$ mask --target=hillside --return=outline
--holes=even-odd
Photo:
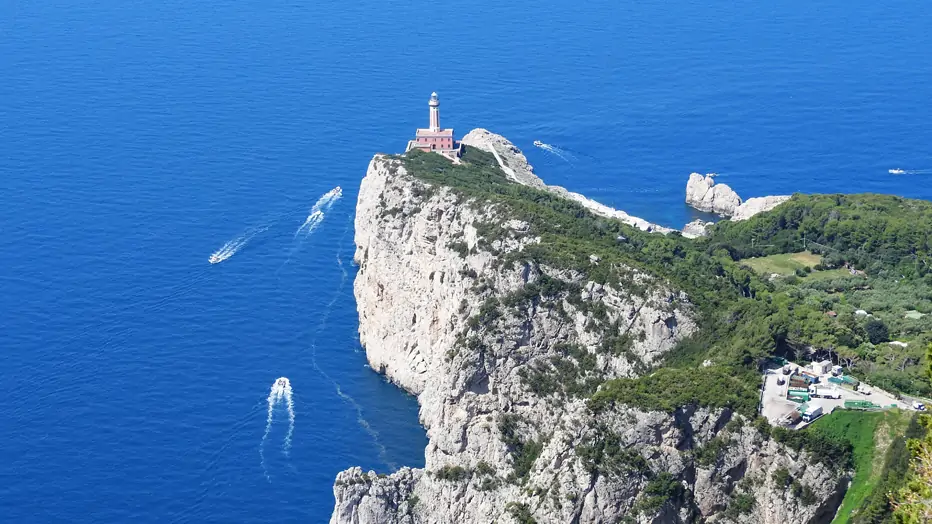
[[[469,147],[460,166],[433,154],[375,157],[362,184],[356,216],[357,274],[355,289],[360,318],[360,338],[372,367],[417,396],[429,440],[425,470],[403,469],[385,477],[353,468],[337,476],[333,522],[691,522],[702,519],[736,522],[829,522],[841,501],[853,463],[850,443],[815,433],[774,429],[756,417],[760,362],[786,347],[787,326],[777,323],[776,286],[741,264],[725,249],[711,247],[713,240],[695,242],[676,234],[647,233],[552,190],[521,184],[499,167],[496,154],[511,166],[516,149],[499,136],[493,153]]]

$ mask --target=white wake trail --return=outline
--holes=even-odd
[[[303,232],[307,236],[311,234],[323,220],[325,211],[329,211],[336,201],[342,197],[342,190],[338,185],[320,197],[311,208],[308,216],[305,221],[296,231],[294,235],[295,238]]]
[[[569,152],[563,149],[556,146],[539,141],[535,141],[534,144],[537,147],[557,156],[566,162],[570,162],[576,158]]]
[[[908,170],[901,169],[895,168],[897,169],[889,169],[887,173],[894,175],[925,175],[932,174],[932,169]]]
[[[212,264],[216,264],[227,260],[247,245],[249,241],[257,235],[267,230],[271,226],[263,226],[247,229],[243,234],[227,242],[212,254],[210,256],[208,261]]]
[[[265,444],[268,439],[274,420],[274,414],[276,410],[280,405],[284,405],[287,411],[289,420],[287,433],[283,445],[283,451],[287,457],[290,451],[295,422],[295,416],[292,385],[287,377],[280,377],[273,384],[270,389],[267,399],[267,414],[266,425],[262,439],[259,448],[261,463],[264,473],[268,481],[271,482],[266,463],[264,452],[264,448]]]
[[[286,383],[285,384],[284,398],[289,420],[289,425],[283,447],[286,456],[290,453],[292,438],[294,432],[295,422],[295,415],[293,397],[290,383],[285,379]]]
[[[315,210],[307,217],[305,221],[296,231],[293,238],[296,238],[303,233],[307,236],[311,234],[320,224],[324,218],[324,213],[319,210]]]

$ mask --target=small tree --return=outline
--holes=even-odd
[[[871,343],[876,344],[888,341],[889,339],[889,332],[888,328],[884,322],[875,318],[871,318],[865,325],[865,330]]]

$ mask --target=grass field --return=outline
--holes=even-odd
[[[886,453],[894,439],[904,433],[911,420],[911,413],[899,410],[869,413],[843,410],[838,410],[814,422],[810,430],[822,433],[835,438],[847,440],[852,443],[855,475],[835,519],[832,524],[847,524],[857,517],[857,511],[872,492],[882,477]]]
[[[756,272],[764,276],[775,274],[786,276],[794,274],[797,269],[812,268],[821,262],[821,256],[807,251],[798,253],[780,254],[765,257],[744,259],[740,262],[750,267]],[[833,269],[832,270],[814,271],[803,278],[815,280],[839,278],[849,276],[846,269]]]

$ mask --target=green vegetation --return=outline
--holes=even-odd
[[[730,443],[729,438],[719,436],[712,439],[703,446],[698,448],[693,452],[697,463],[701,466],[707,467],[716,463],[721,455],[728,447]]]
[[[594,436],[583,445],[577,446],[576,453],[581,459],[582,463],[590,473],[597,473],[609,476],[617,476],[635,473],[643,476],[650,477],[652,472],[646,460],[635,450],[622,446],[619,436],[602,427],[598,427]]]
[[[894,440],[901,439],[911,420],[911,414],[897,410],[868,413],[841,410],[820,418],[807,431],[821,434],[828,438],[845,441],[851,444],[855,474],[834,523],[845,524],[851,522],[875,522],[874,518],[880,514],[879,510],[887,506],[885,496],[889,489],[881,480],[888,474],[884,464],[884,459]],[[861,515],[872,515],[865,520]],[[877,502],[881,502],[880,507],[876,507]],[[868,501],[873,501],[874,508]]]
[[[807,251],[796,253],[786,253],[757,258],[750,258],[739,260],[739,263],[746,265],[762,276],[767,277],[776,274],[782,276],[795,276],[808,281],[819,280],[828,280],[848,277],[850,274],[848,270],[840,268],[832,269],[825,269],[821,264],[821,256]],[[821,268],[816,270],[813,268]]]
[[[457,482],[467,479],[470,475],[469,470],[459,466],[454,466],[446,465],[434,472],[435,478],[446,481]]]
[[[533,518],[529,505],[522,503],[511,502],[506,505],[506,509],[518,524],[535,524],[538,522]]]
[[[733,369],[713,366],[708,368],[662,368],[647,376],[637,379],[618,379],[607,382],[591,399],[590,406],[594,411],[604,410],[617,402],[640,407],[646,410],[656,410],[672,412],[685,405],[696,404],[709,407],[728,408],[750,417],[756,414],[758,401],[756,386],[757,376],[736,375]]]
[[[544,439],[534,440],[523,440],[519,434],[519,426],[522,421],[518,416],[511,414],[505,414],[500,419],[498,427],[501,435],[501,439],[506,445],[513,459],[513,472],[507,479],[512,482],[521,483],[525,482],[533,466],[543,449]]]
[[[529,364],[519,371],[526,386],[539,397],[590,397],[589,407],[597,413],[621,404],[671,412],[688,405],[727,408],[753,418],[757,411],[760,367],[771,357],[830,359],[851,374],[881,388],[930,397],[932,385],[924,373],[932,364],[925,348],[932,347],[932,203],[879,195],[796,195],[772,211],[741,222],[720,221],[705,239],[689,240],[676,234],[652,235],[593,214],[573,201],[509,182],[490,155],[468,147],[461,165],[454,165],[439,155],[412,152],[401,158],[408,172],[424,183],[447,185],[464,204],[492,210],[490,222],[476,225],[481,247],[497,255],[503,267],[528,263],[538,273],[541,267],[561,267],[575,272],[585,279],[621,288],[634,296],[645,296],[662,281],[687,293],[701,329],[669,353],[662,369],[639,368],[641,378],[605,380],[596,367],[598,354],[623,355],[633,362],[630,337],[598,306],[580,303],[576,285],[545,277],[517,293],[490,298],[470,321],[459,350],[481,354],[485,349],[474,335],[531,306],[546,307],[563,316],[565,302],[587,310],[595,320],[585,329],[600,332],[605,343],[596,349],[567,344],[557,346],[550,360]],[[901,436],[905,422],[890,413],[829,415],[806,431],[794,432],[755,421],[757,431],[792,448],[806,450],[831,467],[854,467],[857,473],[845,505],[852,522],[881,522],[891,513],[884,494],[899,489],[904,483],[906,443],[902,437],[879,438],[898,428]],[[609,434],[576,449],[593,473],[616,474],[634,471],[650,475],[635,455],[625,452]],[[513,481],[525,478],[543,447],[543,439],[520,439],[516,422],[503,419],[499,428],[514,460]],[[657,507],[676,493],[664,493],[657,478],[651,478],[653,492],[638,503],[645,508]],[[715,462],[725,442],[709,443],[695,452],[699,465]],[[504,240],[524,235],[542,239],[520,251],[504,252]],[[781,483],[805,501],[813,498],[814,492],[787,474]],[[501,225],[513,217],[528,224],[527,231],[514,231]],[[748,511],[750,501],[734,497],[728,511]],[[478,292],[494,291],[479,277],[475,284]],[[466,244],[456,243],[454,249],[468,253]],[[912,449],[924,449],[917,436]],[[903,341],[908,345],[888,344],[889,340]],[[785,275],[771,281],[770,273]]]
[[[908,431],[909,440],[905,443],[911,457],[905,475],[900,476],[900,457],[888,457],[888,463],[893,459],[894,463],[891,469],[891,477],[901,482],[891,482],[889,486],[898,488],[891,491],[890,499],[893,506],[893,520],[899,524],[915,524],[932,522],[932,416],[923,414],[910,427]],[[927,349],[928,364],[925,371],[928,378],[932,381],[932,343]]]
[[[727,518],[734,519],[741,515],[751,513],[756,505],[756,500],[753,495],[747,493],[743,493],[735,496],[730,502],[723,514]]]
[[[759,258],[750,258],[741,260],[740,262],[749,266],[757,272],[766,275],[772,274],[789,275],[795,274],[796,270],[811,269],[821,263],[821,256],[820,256],[807,251],[798,253],[782,253]]]
[[[648,482],[643,491],[640,500],[635,504],[634,511],[650,515],[656,513],[663,505],[669,501],[675,501],[683,496],[684,492],[683,487],[679,480],[674,476],[668,472],[663,472]]]

